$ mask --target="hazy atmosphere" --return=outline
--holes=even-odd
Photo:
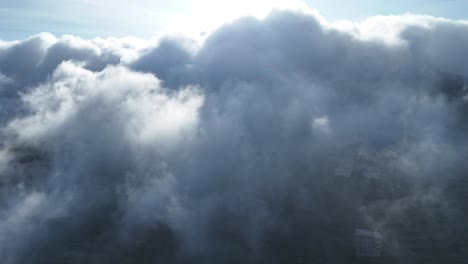
[[[0,264],[150,263],[430,263],[465,263],[468,259],[468,59],[468,18],[466,1],[332,1],[287,2],[283,1],[234,2],[212,1],[116,1],[99,4],[85,0],[48,1],[0,1]]]

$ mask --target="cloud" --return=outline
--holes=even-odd
[[[167,37],[160,40],[155,47],[148,47],[139,58],[130,63],[131,68],[135,70],[154,73],[160,78],[164,79],[167,86],[176,88],[184,84],[191,83],[197,79],[193,79],[196,75],[195,73],[191,74],[192,69],[191,64],[192,55],[198,47],[195,41],[181,37]]]
[[[183,37],[164,37],[155,42],[130,38],[85,40],[74,36],[57,37],[44,33],[19,42],[0,43],[1,128],[0,177],[0,240],[0,258],[12,263],[71,263],[136,262],[140,263],[293,262],[302,259],[338,263],[350,261],[354,228],[378,230],[384,238],[384,256],[402,262],[417,261],[422,252],[408,253],[411,247],[406,236],[439,232],[448,223],[461,223],[465,220],[463,203],[452,188],[458,177],[464,178],[467,145],[466,63],[463,56],[468,28],[466,23],[413,15],[370,18],[363,23],[341,27],[327,23],[309,12],[275,11],[263,19],[245,17],[220,27],[200,43]],[[346,177],[333,173],[344,159],[351,165]],[[437,258],[444,259],[448,253],[443,251]],[[380,26],[389,30],[374,30]]]

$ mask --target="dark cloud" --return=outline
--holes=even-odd
[[[193,40],[169,36],[144,47],[128,39],[96,40],[89,41],[69,36],[58,39],[45,33],[20,42],[0,44],[1,145],[0,152],[0,257],[8,263],[358,263],[364,260],[354,254],[353,235],[356,228],[380,232],[383,239],[382,256],[374,261],[384,263],[422,263],[431,257],[435,264],[468,256],[464,248],[464,223],[467,219],[464,198],[467,150],[467,74],[463,56],[468,26],[462,23],[427,17],[412,16],[381,18],[376,21],[399,32],[394,36],[370,31],[373,38],[363,38],[367,24],[357,30],[339,30],[307,13],[276,11],[264,19],[242,18],[213,32],[198,47]]]
[[[191,65],[192,55],[191,49],[196,48],[196,43],[188,39],[172,37],[173,38],[166,37],[159,41],[156,47],[152,47],[146,50],[136,61],[132,62],[131,67],[136,70],[140,71],[151,72],[160,78],[164,80],[166,85],[173,88],[177,88],[184,85],[198,81],[196,78],[197,74]]]

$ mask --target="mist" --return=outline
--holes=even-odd
[[[468,106],[468,26],[466,22],[418,15],[384,16],[371,17],[360,23],[328,23],[314,12],[278,10],[264,18],[242,17],[211,32],[201,42],[184,36],[169,35],[152,42],[130,38],[84,39],[69,35],[58,37],[44,32],[21,41],[0,41],[0,258],[2,263],[331,263],[452,263],[468,257],[466,228],[467,210],[464,191],[467,186]],[[380,257],[369,258],[355,253],[355,233],[356,229],[377,232],[383,241]]]

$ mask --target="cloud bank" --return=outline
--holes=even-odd
[[[436,263],[468,256],[464,248],[463,224],[467,218],[463,192],[466,181],[468,90],[468,63],[462,55],[468,53],[468,23],[415,15],[370,18],[359,24],[343,23],[330,24],[310,12],[275,11],[263,19],[243,17],[212,32],[202,43],[179,36],[166,36],[156,43],[129,38],[84,40],[73,36],[54,37],[46,32],[17,42],[0,42],[0,258],[5,263],[311,263],[360,263],[353,251],[354,229],[366,229],[381,232],[383,239],[382,263],[421,263],[431,256]],[[451,240],[451,247],[440,246],[444,238]]]

